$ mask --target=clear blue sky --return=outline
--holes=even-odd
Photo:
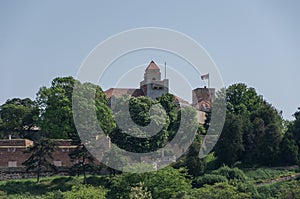
[[[235,83],[242,82],[254,88],[279,110],[282,110],[285,118],[292,119],[292,115],[300,105],[299,79],[300,69],[300,1],[294,0],[282,1],[278,0],[226,1],[189,1],[177,3],[173,1],[68,1],[39,1],[35,0],[23,1],[0,1],[0,65],[1,69],[0,80],[0,105],[10,98],[17,97],[23,98],[29,97],[34,99],[36,93],[41,86],[48,86],[53,78],[60,76],[75,76],[81,63],[91,50],[100,42],[110,36],[125,30],[133,28],[153,26],[173,29],[186,34],[193,38],[207,50],[218,66],[226,86]],[[157,58],[152,55],[144,58],[144,63]]]

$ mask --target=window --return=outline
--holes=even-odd
[[[62,166],[62,161],[53,161],[53,164],[56,166]]]
[[[152,89],[155,90],[163,90],[163,87],[159,85],[155,84],[152,84]]]
[[[15,152],[16,150],[16,148],[8,148],[8,152]]]
[[[17,167],[17,161],[8,161],[8,167]]]

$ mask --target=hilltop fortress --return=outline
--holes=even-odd
[[[146,96],[155,99],[165,94],[169,93],[169,80],[161,78],[160,68],[156,65],[154,61],[151,61],[147,67],[144,74],[144,78],[140,83],[139,88],[111,88],[105,91],[104,90],[110,106],[114,100],[124,95],[128,95],[133,97]],[[34,144],[33,141],[25,139],[12,139],[10,135],[9,139],[0,140],[0,169],[1,179],[8,178],[17,178],[26,177],[27,175],[22,164],[29,156],[29,154],[23,154],[24,150]],[[211,105],[215,97],[215,88],[205,88],[196,88],[192,90],[192,102],[191,104],[177,96],[173,97],[182,105],[195,107],[197,111],[197,118],[199,123],[204,124],[206,115],[206,113],[211,111],[212,105]],[[67,168],[73,164],[69,156],[69,151],[73,150],[77,147],[72,145],[71,140],[57,140],[58,146],[54,153],[53,164],[58,167]]]
[[[106,96],[109,101],[109,105],[111,106],[116,98],[120,98],[123,95],[128,95],[133,97],[146,96],[152,98],[150,99],[155,99],[165,94],[169,93],[169,79],[162,79],[160,69],[153,60],[152,60],[145,70],[144,76],[144,80],[140,81],[140,88],[111,88],[105,91]],[[183,105],[189,105],[195,107],[197,111],[197,118],[199,123],[204,124],[205,118],[206,113],[211,111],[212,106],[212,102],[215,98],[215,88],[209,88],[203,87],[205,88],[196,88],[192,90],[192,103],[190,104],[178,96],[175,96],[176,100]]]

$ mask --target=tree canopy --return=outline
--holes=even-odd
[[[16,136],[24,137],[24,133],[25,131],[29,131],[33,126],[37,125],[37,123],[39,115],[39,108],[37,103],[28,98],[23,99],[17,98],[7,100],[3,105],[0,106],[0,132],[1,130],[4,137],[8,134],[12,134],[14,133],[18,135]]]
[[[249,88],[244,84],[233,84],[227,88],[226,92],[227,106],[227,114],[225,124],[220,138],[215,148],[217,157],[221,164],[233,165],[235,163],[239,161],[248,166],[257,164],[260,165],[274,165],[278,164],[280,153],[280,145],[283,134],[283,121],[279,112],[270,104],[257,94],[254,88]]]

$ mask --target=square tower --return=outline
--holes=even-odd
[[[144,79],[141,83],[140,81],[140,88],[144,93],[147,96],[153,99],[155,99],[169,92],[168,86],[169,88],[169,83],[168,79],[161,80],[161,73],[159,67],[155,64],[154,60],[153,62],[152,60],[146,69],[144,75]]]

